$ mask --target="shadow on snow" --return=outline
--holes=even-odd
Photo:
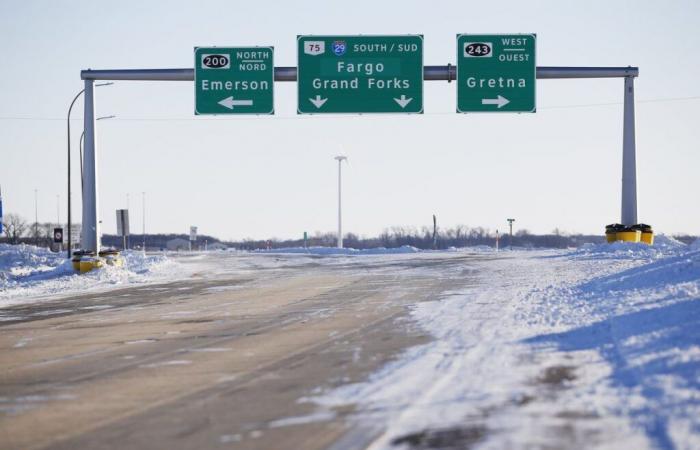
[[[685,419],[696,421],[687,415],[700,405],[700,361],[691,351],[700,345],[700,296],[691,289],[685,295],[679,296],[673,285],[700,280],[700,252],[669,258],[609,276],[602,277],[578,286],[577,291],[592,302],[614,302],[626,292],[646,288],[663,289],[664,298],[653,302],[658,306],[618,315],[613,315],[599,322],[564,332],[546,334],[527,339],[522,342],[567,352],[586,350],[597,350],[613,369],[609,380],[613,387],[634,391],[646,399],[641,405],[626,405],[634,424],[642,428],[656,447],[670,449],[675,447],[668,432],[668,418],[671,413],[686,414]],[[664,389],[671,375],[680,380],[674,387],[692,391],[692,395],[668,396]],[[700,433],[700,427],[693,423],[693,433]]]

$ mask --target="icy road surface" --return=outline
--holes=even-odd
[[[43,280],[23,287],[21,274],[8,279],[0,297],[0,316],[0,439],[3,448],[258,448],[262,449],[597,448],[700,448],[700,250],[665,240],[656,248],[617,244],[566,251],[469,251],[324,255],[298,253],[298,248],[275,254],[220,253],[173,256],[156,263],[153,274],[114,282],[97,278],[94,290],[65,289],[53,295]]]

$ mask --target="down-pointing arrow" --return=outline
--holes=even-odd
[[[511,102],[510,101],[504,97],[498,94],[497,98],[493,99],[482,99],[481,103],[483,104],[481,105],[497,105],[498,110],[499,109]]]
[[[329,98],[323,98],[322,99],[320,95],[318,95],[314,98],[309,98],[309,101],[318,109],[320,109],[325,103],[328,99]]]
[[[217,103],[227,108],[232,110],[236,106],[253,106],[253,100],[236,100],[231,96],[225,98]]]
[[[394,98],[394,99],[402,109],[406,107],[412,100],[412,98],[406,98],[406,96],[402,94],[400,98]]]

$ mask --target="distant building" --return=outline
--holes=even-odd
[[[213,243],[207,245],[208,250],[226,250],[228,247],[226,245],[219,243]]]
[[[167,250],[172,251],[190,250],[190,244],[188,240],[180,238],[176,238],[170,240],[166,242],[166,246]]]

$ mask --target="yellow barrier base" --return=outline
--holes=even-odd
[[[616,240],[619,241],[639,243],[641,239],[641,231],[637,230],[631,230],[629,231],[620,231],[616,232]]]
[[[72,259],[72,265],[74,269],[82,274],[87,273],[95,269],[99,269],[106,265],[114,267],[122,267],[126,264],[124,258],[117,252],[108,251],[110,252],[100,252],[100,256],[96,257],[91,255],[74,255]]]
[[[104,267],[104,261],[100,258],[85,256],[80,259],[79,265],[79,269],[80,273],[86,273],[98,268]]]
[[[649,245],[653,245],[654,239],[654,234],[651,226],[644,224],[638,224],[630,226],[626,226],[618,224],[606,225],[606,242],[611,243],[621,241],[625,242],[642,243]]]

